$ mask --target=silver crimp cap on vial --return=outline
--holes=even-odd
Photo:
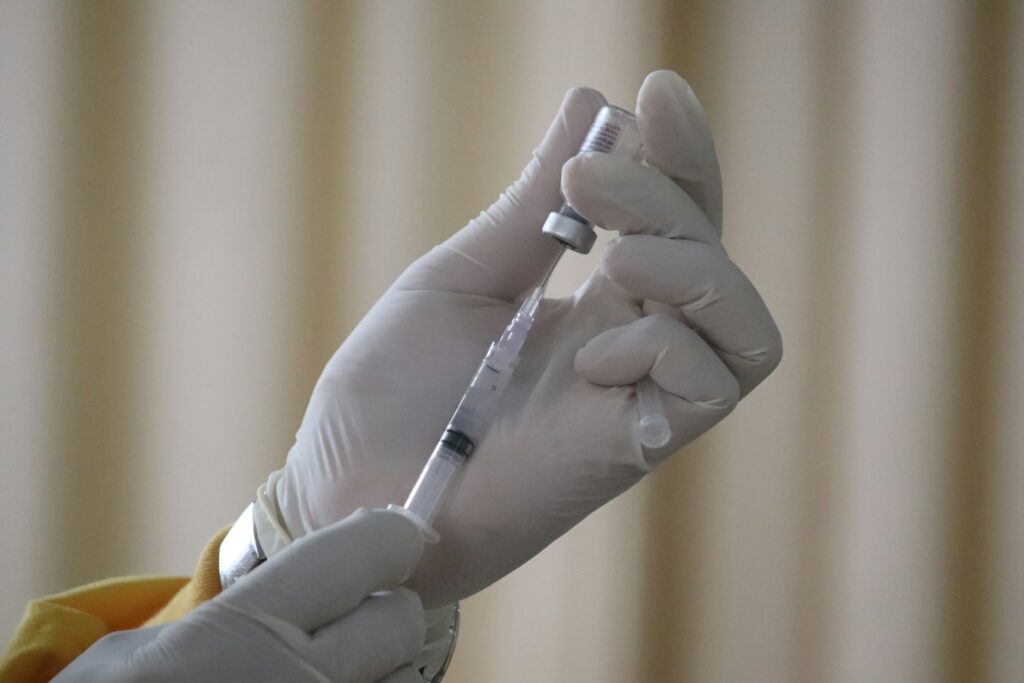
[[[589,223],[584,220],[574,218],[562,212],[550,212],[542,228],[542,232],[558,240],[574,251],[584,254],[589,253],[596,240],[596,233]]]

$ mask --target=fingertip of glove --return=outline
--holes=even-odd
[[[588,106],[598,108],[606,103],[606,99],[600,91],[586,86],[575,86],[569,88],[565,93],[563,100],[563,108],[567,108],[571,106]]]
[[[665,89],[668,90],[674,89],[687,94],[692,95],[693,91],[688,81],[676,71],[669,69],[660,69],[651,72],[646,76],[641,87]]]
[[[600,204],[614,199],[615,194],[629,190],[635,183],[635,178],[629,175],[634,165],[626,159],[598,152],[587,152],[572,156],[563,164],[561,178],[561,190],[566,201],[572,206],[586,215],[585,209],[592,208],[596,199]]]
[[[638,116],[655,113],[659,111],[670,110],[695,105],[700,106],[698,98],[689,82],[676,72],[671,70],[657,70],[647,75],[639,91],[637,101],[637,110]]]
[[[592,355],[587,349],[589,345],[589,342],[579,349],[577,351],[574,357],[573,367],[575,372],[585,377],[590,367],[591,360],[590,356]]]
[[[401,534],[403,538],[415,543],[418,546],[422,546],[423,539],[421,534],[414,522],[404,515],[399,512],[382,508],[367,511],[368,513],[380,516],[382,523],[394,527],[396,535]]]
[[[595,371],[599,369],[604,361],[604,357],[606,352],[606,345],[603,333],[592,338],[577,351],[574,357],[574,370],[579,374],[590,381],[594,381],[596,375]]]
[[[403,586],[397,586],[393,591],[403,610],[408,616],[410,621],[415,621],[418,625],[419,630],[421,634],[421,641],[426,632],[426,618],[421,598],[418,593],[411,589]]]
[[[422,553],[424,542],[422,536],[413,522],[400,513],[382,508],[359,508],[347,518],[354,523],[367,526],[373,535],[389,539],[389,546],[409,551],[401,554],[401,565],[408,567],[405,578],[409,575]]]
[[[597,112],[605,101],[603,96],[594,89],[577,87],[568,90],[565,94],[559,110],[543,139],[534,152],[535,160],[525,170],[517,185],[524,183],[528,186],[538,181],[545,186],[552,181],[551,176],[559,172],[561,165],[576,153],[582,143]],[[520,192],[526,191],[520,187]]]
[[[590,162],[588,154],[581,154],[570,157],[563,165],[561,171],[561,179],[560,183],[563,196],[570,205],[578,204],[589,184],[589,170]]]
[[[615,238],[609,241],[602,255],[602,269],[611,280],[629,291],[630,275],[635,275],[637,251],[644,243],[660,238],[647,235],[628,235]]]
[[[590,88],[580,87],[574,87],[565,92],[557,120],[562,135],[569,135],[572,148],[564,150],[570,155],[576,152],[599,109],[606,103],[604,96],[599,92]]]

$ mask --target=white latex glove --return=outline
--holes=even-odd
[[[759,294],[726,253],[720,241],[722,196],[718,164],[705,116],[688,85],[673,72],[656,72],[647,77],[638,95],[637,111],[648,167],[596,153],[573,158],[604,98],[592,89],[572,89],[523,175],[497,202],[451,238],[413,263],[359,324],[329,362],[316,387],[284,469],[269,487],[281,521],[293,537],[314,531],[357,508],[404,501],[484,353],[516,311],[516,300],[538,283],[559,247],[539,230],[549,212],[560,208],[563,190],[571,205],[593,222],[624,235],[605,251],[603,266],[570,298],[545,301],[493,427],[472,455],[448,503],[434,523],[442,542],[428,547],[410,583],[430,608],[473,594],[516,568],[598,507],[630,487],[665,458],[715,425],[779,363],[780,336]],[[666,448],[645,452],[638,437],[634,382],[649,374],[662,387],[673,436]]]
[[[408,577],[423,548],[417,527],[401,515],[384,510],[360,510],[346,519],[297,542],[182,619],[163,626],[109,634],[87,650],[55,679],[61,683],[94,682],[180,681],[221,683],[227,681],[385,683],[422,683],[423,679],[410,664],[424,641],[424,616],[418,595],[406,588],[394,588]]]

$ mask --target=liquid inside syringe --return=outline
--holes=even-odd
[[[492,343],[465,392],[441,437],[402,508],[390,507],[404,513],[417,523],[427,540],[436,540],[437,536],[432,525],[452,483],[486,433],[497,411],[498,405],[520,359],[520,353],[535,319],[536,313],[544,293],[546,281],[536,288],[524,301],[497,341]]]

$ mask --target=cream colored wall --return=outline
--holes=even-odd
[[[722,161],[726,195],[726,246],[762,291],[784,334],[787,354],[780,369],[721,426],[501,583],[465,603],[464,631],[451,681],[911,681],[1023,681],[1024,457],[1023,285],[1016,259],[1024,250],[1024,9],[1016,1],[650,2],[55,3],[0,2],[0,477],[0,626],[9,633],[26,598],[99,577],[134,572],[187,572],[205,538],[236,515],[263,477],[282,461],[319,369],[342,338],[406,264],[481,210],[518,174],[568,86],[587,83],[629,107],[644,73],[674,67],[691,80],[709,112]],[[566,259],[553,288],[567,293],[596,260]]]

